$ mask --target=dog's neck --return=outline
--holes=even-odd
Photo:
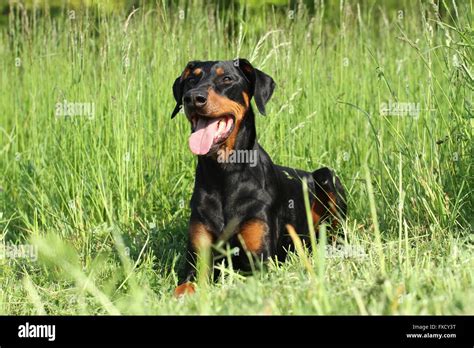
[[[238,132],[234,146],[233,150],[250,150],[255,148],[256,142],[256,139],[255,115],[250,105],[243,118],[239,127]]]
[[[243,150],[252,151],[257,150],[258,145],[256,137],[255,115],[251,107],[249,107],[246,112],[238,128],[238,131],[232,151],[239,151]],[[198,165],[202,166],[203,168],[225,173],[226,172],[230,172],[238,170],[242,170],[243,166],[248,166],[248,163],[232,163],[226,162],[220,163],[218,160],[219,156],[216,154],[209,156],[198,156]]]

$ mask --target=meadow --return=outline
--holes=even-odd
[[[474,58],[473,1],[402,1],[397,2],[371,1],[317,1],[311,8],[298,1],[294,6],[262,6],[234,3],[227,7],[203,6],[197,1],[172,5],[165,1],[147,4],[133,11],[101,11],[100,6],[83,9],[61,8],[61,13],[53,17],[44,5],[35,11],[15,4],[0,32],[0,240],[0,314],[470,314],[474,314],[474,268],[472,143]],[[228,60],[242,56],[275,79],[278,88],[267,106],[267,115],[257,117],[257,138],[276,163],[312,171],[325,165],[334,169],[347,189],[349,211],[338,249],[331,249],[321,237],[314,251],[300,250],[280,265],[272,260],[248,276],[226,267],[221,278],[211,282],[200,276],[196,295],[175,299],[172,294],[183,265],[196,160],[188,148],[189,125],[182,114],[171,120],[174,104],[171,86],[189,60]]]

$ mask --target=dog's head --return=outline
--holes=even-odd
[[[180,77],[175,80],[173,87],[173,93],[176,100],[176,106],[172,114],[173,119],[183,106],[185,113],[191,124],[192,133],[189,139],[189,145],[192,152],[198,155],[205,155],[215,153],[223,146],[229,149],[233,149],[236,137],[241,123],[250,107],[250,101],[253,97],[260,113],[265,114],[265,106],[274,91],[275,83],[271,77],[259,70],[254,68],[246,59],[238,59],[231,61],[195,61],[189,62]]]

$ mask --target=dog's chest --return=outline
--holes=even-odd
[[[272,201],[270,194],[267,190],[261,176],[257,176],[247,172],[248,173],[237,173],[216,178],[211,178],[216,181],[205,180],[201,181],[200,185],[196,185],[191,202],[192,208],[200,217],[206,223],[218,234],[222,233],[226,226],[235,224],[237,225],[249,219],[258,217],[263,218],[268,206],[268,202]]]

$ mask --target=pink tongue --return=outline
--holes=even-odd
[[[189,139],[189,146],[192,152],[197,155],[203,155],[208,153],[213,143],[214,138],[218,130],[218,123],[220,120],[219,118],[211,119],[206,119],[199,117],[197,125],[195,131],[191,135]]]

